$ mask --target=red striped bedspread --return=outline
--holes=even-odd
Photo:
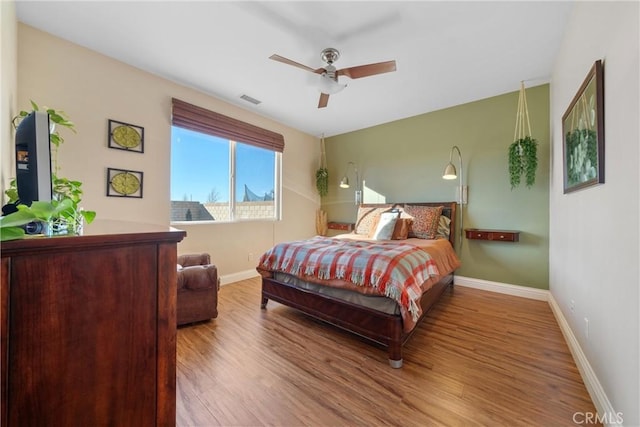
[[[317,236],[310,239],[277,244],[261,256],[257,271],[281,272],[293,275],[306,280],[311,277],[321,280],[339,279],[351,282],[366,293],[373,293],[391,298],[410,313],[414,323],[422,313],[419,302],[422,293],[421,284],[426,280],[439,274],[436,264],[425,250],[413,245],[404,243],[358,241],[346,239],[336,239]]]

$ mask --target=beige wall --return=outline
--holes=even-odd
[[[576,2],[552,75],[551,113],[553,146],[551,168],[550,201],[550,289],[603,388],[612,406],[604,409],[622,412],[625,426],[640,426],[640,375],[639,226],[639,174],[640,60],[640,8],[638,2]],[[605,184],[563,195],[562,116],[593,64],[597,59],[602,59],[604,68]],[[589,320],[588,335],[584,318]],[[599,394],[596,405],[604,399]]]
[[[353,187],[347,190],[340,189],[338,183],[345,172],[348,161],[354,161],[359,167],[360,176],[364,183],[364,202],[405,202],[457,200],[456,191],[457,181],[442,180],[443,170],[448,162],[451,148],[454,144],[460,148],[463,158],[465,181],[469,188],[468,203],[464,208],[464,227],[521,230],[520,243],[478,241],[464,239],[461,252],[462,266],[455,274],[472,278],[544,289],[548,289],[548,235],[549,85],[527,88],[527,98],[533,137],[538,140],[538,167],[536,183],[530,190],[523,186],[512,190],[509,183],[507,156],[509,145],[513,142],[515,120],[518,102],[518,91],[330,138],[326,140],[329,175],[329,195],[323,199],[323,207],[328,213],[329,221],[354,221],[356,214]],[[355,176],[351,170],[349,179],[355,183]],[[455,153],[454,166],[460,164]]]
[[[180,225],[188,234],[186,240],[179,244],[179,253],[206,251],[210,253],[222,275],[255,274],[256,259],[250,259],[249,254],[259,254],[278,241],[312,236],[315,232],[315,212],[319,204],[312,173],[319,160],[318,139],[207,95],[150,74],[20,23],[18,30],[18,108],[27,110],[30,98],[42,105],[64,110],[76,124],[77,134],[65,133],[65,143],[59,154],[61,175],[82,181],[85,194],[83,206],[98,212],[98,218],[127,220],[168,225],[170,216],[170,120],[171,98],[174,97],[283,134],[286,145],[283,157],[283,221],[263,221],[232,224]],[[106,196],[106,167],[144,171],[144,199],[125,199]],[[113,119],[145,127],[144,154],[129,153],[107,147],[107,119]]]
[[[0,153],[1,164],[0,177],[0,192],[4,197],[4,192],[8,187],[10,178],[15,175],[14,170],[15,166],[13,144],[13,130],[11,122],[11,118],[15,116],[17,111],[17,28],[15,5],[14,1],[0,1],[0,102],[0,141],[3,141]]]

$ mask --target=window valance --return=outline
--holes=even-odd
[[[282,153],[284,149],[284,138],[281,134],[268,130],[262,128],[188,103],[174,98],[172,100],[172,124],[187,129],[248,144]]]

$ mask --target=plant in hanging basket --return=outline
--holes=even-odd
[[[320,167],[316,172],[316,186],[319,194],[322,198],[328,194],[328,171],[326,167]]]
[[[508,157],[511,190],[520,185],[523,174],[524,175],[526,187],[530,188],[535,182],[535,177],[537,166],[537,141],[531,137],[531,129],[526,98],[526,93],[523,80],[522,80],[519,95],[514,138],[514,142],[509,146]]]
[[[529,136],[513,141],[509,148],[509,165],[510,183],[512,189],[520,185],[523,175],[525,179],[525,184],[529,189],[535,182],[535,177],[537,166],[537,141]]]

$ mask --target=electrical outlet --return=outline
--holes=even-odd
[[[254,255],[251,251],[249,254],[248,252],[248,261],[253,261],[254,259]]]
[[[585,323],[585,332],[586,338],[589,338],[589,322],[588,318],[585,317],[584,319]]]
[[[569,307],[571,312],[574,312],[575,310],[575,302],[576,301],[572,300],[570,302],[570,307]]]

